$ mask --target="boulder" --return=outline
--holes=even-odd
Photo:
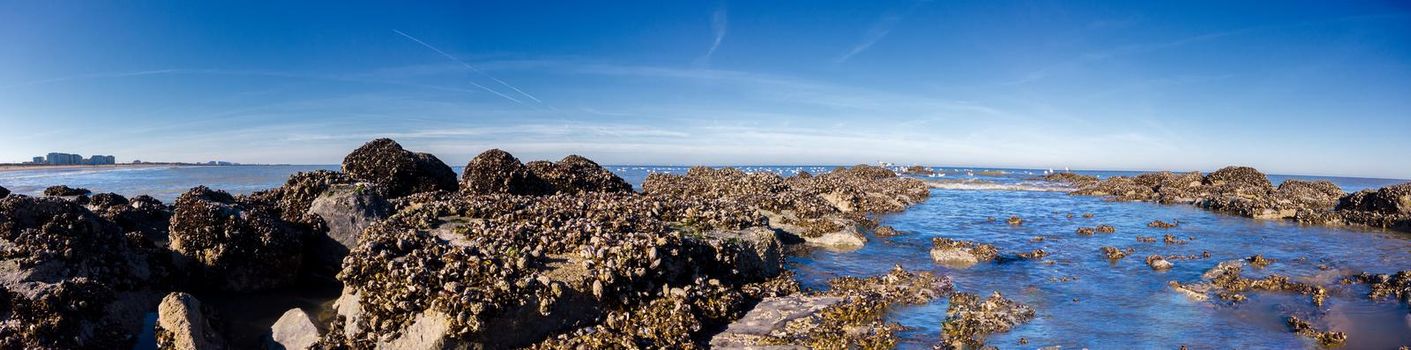
[[[164,297],[158,307],[156,330],[156,336],[159,349],[192,350],[225,349],[226,345],[217,331],[213,329],[199,300],[188,293],[175,292]]]
[[[526,165],[534,175],[548,183],[558,193],[603,192],[633,192],[632,186],[624,180],[591,160],[577,155],[570,155],[557,162],[537,161],[531,162]]]
[[[395,141],[383,138],[371,141],[358,148],[344,158],[342,169],[350,178],[360,181],[369,182],[386,189],[390,197],[399,197],[415,193],[435,191],[455,191],[457,187],[454,171],[435,156],[427,153],[416,153],[405,150]]]
[[[1331,210],[1345,194],[1340,187],[1330,181],[1325,180],[1313,181],[1294,180],[1290,179],[1280,184],[1276,190],[1276,195],[1282,199],[1291,201],[1295,204],[1312,209]]]
[[[123,233],[117,225],[68,200],[45,197],[10,196],[0,199],[0,261],[0,336],[0,348],[130,348],[141,327],[142,315],[152,309],[161,295],[151,290],[161,288],[165,270],[160,249],[146,244],[140,239]]]
[[[999,292],[995,292],[987,299],[982,299],[975,294],[965,293],[956,293],[951,296],[945,319],[942,325],[942,343],[954,349],[963,349],[982,348],[988,335],[1007,331],[1034,318],[1036,314],[1032,307],[1003,297]]]
[[[8,197],[11,193],[11,191],[6,188],[2,186],[0,186],[0,198]]]
[[[461,193],[470,194],[497,194],[506,193],[510,194],[533,195],[546,194],[552,191],[551,186],[513,156],[507,152],[497,149],[493,149],[483,152],[474,158],[466,165],[460,184]]]
[[[725,330],[710,340],[710,347],[720,349],[737,349],[741,348],[758,349],[805,349],[805,347],[796,345],[783,345],[775,347],[761,345],[766,339],[787,332],[786,326],[798,320],[804,320],[828,308],[844,302],[847,298],[834,296],[808,296],[797,294],[788,296],[766,298],[758,303],[755,307],[738,320],[729,324]]]
[[[184,258],[197,284],[207,287],[232,291],[255,291],[285,286],[294,281],[300,270],[306,233],[279,218],[278,211],[267,205],[238,200],[227,193],[199,186],[185,193],[178,198],[170,225],[170,249]]]
[[[327,232],[315,233],[309,243],[311,262],[316,263],[311,268],[331,275],[341,269],[342,260],[360,241],[361,233],[371,224],[386,218],[392,211],[392,205],[375,191],[370,189],[371,184],[358,184],[332,185],[312,201],[307,212],[322,219],[327,228]]]
[[[57,186],[53,186],[46,188],[43,192],[45,196],[64,197],[85,196],[91,193],[88,189],[80,188],[74,188],[64,185]]]
[[[800,220],[787,215],[765,211],[765,216],[769,218],[769,228],[782,231],[801,240],[808,245],[831,250],[848,251],[862,248],[868,240],[859,230],[857,224],[845,218],[832,216],[809,220]]]
[[[274,324],[271,328],[271,339],[285,350],[307,350],[319,341],[320,333],[311,316],[300,308],[294,308],[285,312]]]
[[[1369,189],[1350,194],[1339,199],[1334,211],[1347,222],[1411,232],[1411,183],[1404,183],[1373,190]]]
[[[998,251],[993,245],[947,239],[938,237],[933,239],[933,247],[930,252],[932,260],[939,265],[955,268],[967,268],[983,261],[991,261],[998,255]]]
[[[1230,186],[1238,188],[1272,189],[1272,184],[1263,173],[1252,167],[1236,166],[1229,166],[1215,171],[1205,176],[1202,184],[1213,186]]]
[[[763,227],[753,227],[748,229],[733,231],[714,231],[705,234],[705,241],[710,248],[715,251],[717,256],[727,257],[723,265],[731,269],[731,274],[739,276],[748,281],[755,281],[762,280],[778,275],[783,269],[783,260],[780,243],[774,231]]]

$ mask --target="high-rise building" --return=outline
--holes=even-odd
[[[37,156],[32,158],[32,163],[35,164],[42,164],[46,163],[45,157],[39,156]]]

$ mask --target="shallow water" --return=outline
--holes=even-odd
[[[867,246],[854,252],[811,251],[788,259],[803,284],[821,290],[832,277],[881,275],[897,263],[909,269],[933,271],[953,278],[957,290],[985,295],[995,291],[1036,308],[1037,318],[1009,332],[991,336],[990,344],[1006,348],[1019,347],[1019,338],[1027,339],[1026,348],[1056,345],[1068,348],[1176,348],[1183,344],[1194,348],[1311,348],[1317,345],[1290,332],[1283,321],[1289,313],[1348,334],[1347,349],[1392,348],[1411,343],[1411,319],[1405,304],[1367,301],[1365,286],[1336,284],[1342,276],[1359,272],[1387,273],[1411,269],[1411,241],[1406,234],[1353,228],[1305,227],[1283,221],[1255,220],[1218,214],[1183,205],[1113,202],[1055,191],[1054,185],[1034,180],[1042,170],[935,169],[945,174],[923,178],[932,184],[932,198],[902,213],[885,216],[882,222],[906,233],[888,238],[871,237]],[[149,194],[168,203],[192,186],[204,185],[238,194],[278,187],[293,172],[321,169],[337,170],[337,166],[248,166],[240,167],[179,167],[108,170],[47,170],[0,172],[0,184],[18,193],[36,195],[47,186],[61,184],[126,195]],[[1237,304],[1192,300],[1169,289],[1168,281],[1197,282],[1201,273],[1222,261],[1244,258],[1258,253],[1276,261],[1265,269],[1245,268],[1248,278],[1277,273],[1328,286],[1330,295],[1323,308],[1314,307],[1307,296],[1278,293],[1249,293],[1250,300]],[[993,244],[1001,250],[1001,262],[979,264],[967,269],[949,269],[930,262],[930,239],[937,236]],[[947,303],[943,298],[931,304],[898,308],[888,318],[905,325],[902,348],[925,348],[937,342]],[[608,166],[639,189],[644,177],[653,172],[684,173],[687,167],[637,166]],[[1174,260],[1175,268],[1158,273],[1145,265],[1144,258],[1150,254],[1196,256],[1208,251],[1211,258]],[[1406,180],[1328,178],[1348,191],[1385,186]],[[745,171],[772,171],[788,176],[800,171],[826,172],[831,166],[742,167]],[[1127,258],[1111,263],[1098,251],[1101,246],[1136,249]],[[1073,233],[1079,226],[1114,225],[1118,232],[1084,237]],[[1039,247],[1051,254],[1040,262],[1003,258]],[[1181,222],[1179,227],[1166,230],[1145,227],[1154,219]],[[1187,244],[1167,245],[1159,240],[1167,232],[1189,240]],[[1024,224],[1016,227],[1003,222],[1010,214],[1024,217]],[[1085,172],[1103,177],[1133,175],[1137,172]],[[1157,243],[1138,243],[1137,235],[1157,237]],[[1285,179],[1298,177],[1270,175],[1275,184]],[[1081,213],[1094,213],[1095,218],[1083,219]]]

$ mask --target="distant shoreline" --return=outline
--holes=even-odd
[[[141,163],[137,164],[129,163],[123,164],[99,165],[48,165],[26,164],[0,164],[0,172],[13,171],[40,170],[86,169],[108,169],[131,168],[150,168],[173,167],[228,167],[251,166],[284,165],[282,164],[250,164],[228,165],[197,164],[191,163]]]

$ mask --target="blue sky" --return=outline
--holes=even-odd
[[[48,151],[116,154],[120,160],[232,161],[331,164],[368,139],[387,136],[458,166],[486,148],[501,147],[525,159],[555,159],[574,152],[610,164],[845,164],[880,161],[950,166],[1208,170],[1235,163],[1279,173],[1411,178],[1411,5],[1403,1],[1270,2],[948,1],[525,2],[443,4],[150,2],[2,1],[0,14],[0,161],[20,161]]]

